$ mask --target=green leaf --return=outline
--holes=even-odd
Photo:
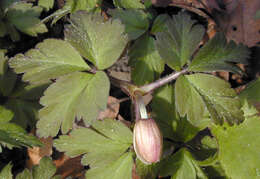
[[[250,114],[248,117],[248,113],[245,117],[246,119],[242,124],[230,127],[226,126],[222,127],[218,126],[214,126],[211,130],[213,134],[217,139],[219,146],[219,160],[228,177],[231,178],[243,178],[258,179],[260,175],[260,157],[259,159],[260,153],[259,149],[260,147],[260,120],[259,116]]]
[[[84,61],[78,52],[67,42],[62,40],[52,39],[48,39],[40,43],[33,49],[28,51],[25,55],[21,54],[16,55],[9,63],[11,67],[15,70],[16,73],[26,73],[22,76],[24,81],[29,81],[32,83],[40,83],[50,79],[56,78],[72,72],[78,71],[89,70],[90,68]]]
[[[12,166],[10,162],[9,164],[8,164],[4,167],[0,173],[0,178],[5,179],[12,179],[13,177],[11,172]]]
[[[171,178],[172,179],[198,179],[196,178],[203,179],[207,179],[206,175],[204,174],[202,170],[198,165],[189,152],[185,149],[182,149],[178,151],[178,152],[171,156],[165,159],[167,160],[163,161],[162,160],[160,175],[163,176],[163,177],[172,175]]]
[[[33,136],[27,135],[25,130],[19,126],[15,125],[17,124],[9,123],[13,116],[13,113],[9,110],[1,106],[0,107],[0,140],[3,145],[9,145],[10,149],[13,146],[18,146],[16,147],[24,146],[28,147],[37,146],[41,146],[41,142],[35,137]]]
[[[38,2],[38,6],[43,7],[46,11],[50,11],[48,10],[52,8],[54,4],[54,0],[39,0]]]
[[[157,163],[149,165],[145,164],[137,158],[136,161],[136,169],[138,176],[142,179],[155,179],[157,176],[159,171],[160,163]]]
[[[143,10],[133,9],[129,9],[125,10],[121,9],[115,9],[108,12],[112,15],[113,19],[120,19],[123,24],[125,24],[125,31],[128,35],[131,40],[137,39],[139,37],[147,31],[149,27],[149,21],[148,16]]]
[[[208,122],[207,121],[203,121],[199,124],[197,125],[198,127],[193,126],[186,118],[180,118],[178,114],[176,113],[174,95],[174,90],[172,86],[167,86],[167,85],[157,90],[152,101],[152,110],[155,114],[155,119],[160,128],[162,132],[164,137],[169,138],[175,141],[179,141],[186,142],[190,140],[201,130],[206,127]]]
[[[143,9],[146,7],[139,1],[141,0],[113,0],[115,6],[120,8],[133,9]]]
[[[0,52],[0,92],[5,96],[9,96],[13,90],[16,80],[16,74],[8,68],[8,59],[5,57],[3,52]]]
[[[239,95],[242,99],[246,99],[251,102],[253,103],[258,102],[260,102],[260,78],[258,78],[258,79],[248,84],[247,86]]]
[[[37,125],[38,130],[37,131],[40,136],[44,137],[51,136],[55,136],[58,132],[61,126],[62,133],[67,133],[72,127],[75,117],[80,120],[82,117],[85,123],[90,123],[97,118],[99,111],[106,109],[107,100],[110,86],[108,78],[104,72],[99,71],[95,74],[91,74],[80,72],[76,72],[69,75],[64,76],[60,78],[45,91],[45,95],[41,98],[40,103],[45,107],[39,111],[39,115],[40,119]]]
[[[191,19],[189,15],[185,13],[180,13],[176,15],[172,17],[174,18],[165,20],[165,24],[168,30],[166,31],[156,33],[156,46],[161,56],[169,66],[175,70],[180,70],[182,66],[186,64],[191,58],[193,54],[197,48],[204,34],[204,28],[200,25],[195,25],[196,21]]]
[[[66,0],[66,5],[71,7],[71,11],[72,13],[80,10],[92,11],[98,8],[96,7],[99,6],[102,4],[102,0],[68,0],[67,2]]]
[[[167,31],[166,21],[169,21],[171,19],[169,15],[165,14],[160,14],[162,15],[157,16],[153,23],[151,31],[151,33],[155,35],[158,32],[162,32]]]
[[[59,178],[59,176],[57,176],[53,177],[53,176],[56,172],[56,168],[51,159],[52,158],[47,157],[43,157],[38,165],[34,166],[31,172],[27,169],[20,173],[16,176],[16,179],[50,179]]]
[[[110,19],[104,22],[104,18],[98,14],[88,13],[84,11],[80,11],[71,15],[71,25],[67,26],[65,30],[65,34],[66,40],[70,42],[80,53],[83,56],[93,63],[98,69],[105,69],[111,66],[119,58],[125,47],[128,41],[128,38],[126,34],[124,34],[124,25],[118,20],[114,20]]]
[[[136,40],[129,53],[130,59],[130,64],[132,68],[132,70],[131,75],[132,79],[136,85],[143,85],[152,82],[157,78],[158,78],[163,71],[164,69],[164,62],[159,55],[157,49],[156,51],[154,43],[155,41],[150,35],[146,34]]]
[[[13,99],[11,98],[6,102],[5,107],[9,109],[14,112],[14,117],[12,121],[25,129],[29,126],[33,128],[35,124],[38,119],[38,111],[41,107],[38,102],[35,102],[23,100],[18,98],[16,100],[15,98]]]
[[[216,123],[221,124],[225,121],[232,125],[234,123],[241,123],[244,119],[240,101],[235,92],[231,87],[230,89],[230,84],[212,75],[202,74],[195,74],[193,75],[188,75],[182,76],[177,79],[175,89],[176,107],[181,116],[187,115],[188,119],[194,124],[202,119],[207,109],[210,114],[212,120]]]
[[[22,171],[24,172],[22,172],[18,174],[17,173],[16,179],[33,179],[32,176],[31,172],[26,168]]]
[[[38,33],[43,33],[48,31],[48,30],[44,24],[42,23],[38,17],[39,17],[42,11],[42,8],[37,6],[32,6],[34,5],[30,3],[20,2],[15,2],[17,3],[13,3],[8,9],[6,17],[7,17],[8,21],[16,27],[20,31],[32,36],[37,36]]]
[[[0,37],[3,37],[8,34],[6,25],[1,19],[0,21]]]
[[[40,161],[39,165],[33,167],[32,171],[32,175],[34,179],[51,179],[52,177],[56,172],[56,168],[51,159],[52,158],[47,157],[43,157]]]
[[[226,36],[222,33],[217,33],[214,37],[201,48],[194,58],[192,62],[189,67],[189,70],[194,71],[203,71],[207,72],[216,71],[222,71],[241,72],[241,70],[235,65],[232,63],[240,63],[247,64],[247,60],[245,59],[249,57],[249,51],[247,47],[241,44],[238,45],[234,43],[236,42],[230,41],[228,44],[225,37]]]
[[[124,124],[119,121],[114,120],[110,119],[106,119],[103,121],[94,121],[91,128],[81,128],[73,130],[69,136],[66,135],[60,136],[60,138],[54,141],[54,146],[60,151],[64,152],[68,155],[72,157],[83,154],[88,153],[83,156],[82,163],[85,165],[90,165],[90,170],[88,170],[86,174],[87,178],[94,179],[104,179],[102,178],[120,179],[122,178],[131,179],[132,163],[133,165],[132,157],[132,153],[126,152],[132,143],[132,132]]]

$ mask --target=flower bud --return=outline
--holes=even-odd
[[[158,162],[160,159],[162,151],[162,136],[160,131],[156,123],[153,119],[149,118],[151,119],[141,119],[137,121],[134,127],[134,137],[133,139],[134,149],[138,158],[144,163],[146,164],[150,164]]]

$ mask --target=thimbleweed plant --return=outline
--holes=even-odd
[[[24,147],[35,147],[44,145],[36,138],[53,138],[54,152],[64,152],[67,157],[81,157],[81,164],[85,167],[83,172],[87,179],[131,179],[137,175],[143,179],[167,178],[188,179],[205,178],[258,178],[260,169],[259,149],[260,137],[256,131],[260,131],[260,120],[256,110],[252,104],[259,102],[260,80],[254,81],[238,95],[228,82],[216,76],[214,72],[224,71],[243,76],[245,72],[236,64],[247,64],[249,49],[245,46],[226,39],[224,34],[219,32],[205,43],[206,23],[190,12],[176,10],[172,16],[165,14],[155,14],[159,10],[151,6],[150,1],[128,0],[114,0],[112,6],[104,7],[109,2],[100,0],[69,0],[62,9],[57,9],[53,0],[40,0],[32,4],[25,1],[3,0],[0,4],[0,36],[8,40],[7,34],[20,42],[0,51],[0,96],[2,100],[0,108],[0,143],[3,148]],[[59,178],[51,157],[45,157],[30,171],[26,169],[14,176],[11,174],[12,163],[7,164],[0,174],[0,178]],[[119,102],[127,99],[119,99],[125,95],[131,103],[123,103],[118,110],[113,110],[109,96],[117,97]],[[22,43],[19,39],[26,39],[48,31],[50,32]],[[45,16],[51,8],[58,10],[40,21],[39,17]],[[26,134],[32,128],[36,136]],[[43,24],[52,19],[52,26]],[[64,173],[61,177],[74,177]],[[60,26],[63,32],[54,29]],[[116,114],[111,116],[111,112]]]

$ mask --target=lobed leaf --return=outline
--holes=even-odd
[[[153,23],[151,30],[151,33],[155,35],[156,33],[161,32],[167,31],[167,27],[165,23],[166,21],[171,19],[171,17],[169,15],[165,14],[160,14],[162,15],[157,16]]]
[[[125,26],[125,33],[127,33],[129,38],[129,39],[133,40],[138,38],[139,37],[147,31],[149,27],[149,21],[148,16],[144,11],[136,9],[129,9],[125,10],[121,9],[115,9],[108,12],[112,15],[113,19],[119,19]]]
[[[12,3],[12,4],[8,9],[6,16],[9,22],[15,26],[16,28],[22,32],[32,36],[37,36],[38,33],[43,33],[48,31],[47,27],[40,21],[39,17],[42,11],[42,8],[38,6],[33,6],[33,4],[20,1],[18,2]]]
[[[43,157],[38,165],[34,166],[33,165],[32,171],[30,171],[27,169],[23,170],[23,172],[19,173],[16,177],[16,179],[53,179],[62,178],[56,175],[55,177],[54,175],[56,172],[56,168],[51,159],[52,158],[47,157]]]
[[[225,81],[211,75],[203,74],[194,74],[192,75],[187,75],[179,77],[176,82],[175,89],[176,107],[181,116],[187,115],[189,121],[194,124],[198,121],[202,120],[207,108],[210,115],[214,122],[222,125],[224,121],[230,124],[242,122],[244,119],[239,98],[237,98],[235,91],[231,89],[229,83],[225,82]]]
[[[14,146],[19,147],[23,146],[30,147],[37,146],[41,146],[41,143],[36,137],[28,135],[27,134],[25,130],[19,126],[13,123],[10,123],[10,122],[14,115],[11,111],[1,106],[0,107],[0,141],[2,145],[6,145],[10,148],[12,148]]]
[[[82,163],[85,165],[90,165],[90,170],[86,174],[87,178],[94,178],[101,179],[106,177],[116,179],[127,178],[131,179],[132,163],[133,165],[132,157],[132,153],[126,152],[132,143],[132,132],[124,124],[119,121],[114,120],[110,119],[106,119],[103,121],[93,121],[92,129],[90,128],[82,128],[76,129],[71,132],[70,136],[63,135],[58,139],[54,141],[54,145],[59,151],[63,151],[68,155],[72,157],[83,154],[87,154],[82,157]]]
[[[90,74],[81,72],[77,72],[64,76],[60,78],[45,91],[44,95],[39,102],[45,107],[39,111],[39,116],[40,120],[38,121],[37,126],[38,130],[37,131],[39,135],[44,137],[51,136],[55,136],[58,132],[61,126],[62,133],[67,133],[72,127],[75,117],[80,120],[82,117],[85,123],[90,123],[97,118],[99,111],[104,110],[106,106],[110,86],[108,78],[104,72],[99,71],[95,74]]]
[[[226,175],[231,178],[250,178],[255,179],[259,178],[260,164],[260,158],[258,157],[260,154],[259,148],[260,146],[260,133],[257,131],[260,131],[260,120],[256,110],[252,113],[252,109],[248,109],[248,106],[244,106],[245,117],[245,121],[241,124],[237,126],[231,126],[233,127],[226,126],[222,127],[218,126],[213,126],[211,130],[213,134],[217,139],[219,146],[219,159],[220,163],[225,171]],[[250,113],[245,111],[251,111]]]
[[[182,149],[178,151],[178,152],[164,160],[162,163],[160,174],[162,176],[168,176],[172,175],[171,178],[174,179],[196,179],[198,178],[203,179],[207,179],[207,177],[197,163],[193,158],[189,152],[185,149]]]
[[[80,11],[75,13],[71,17],[71,25],[68,25],[65,30],[65,39],[69,42],[79,51],[82,56],[86,58],[91,62],[99,69],[105,69],[109,67],[117,61],[124,49],[128,41],[128,38],[126,34],[124,34],[124,25],[118,20],[114,20],[110,19],[105,22],[103,17],[96,13],[88,13],[84,11]]]
[[[48,39],[40,43],[33,49],[28,51],[25,55],[19,54],[12,58],[9,64],[14,69],[16,73],[24,73],[23,78],[24,81],[29,81],[32,83],[40,83],[50,79],[56,78],[69,73],[77,71],[89,70],[90,68],[84,61],[81,57],[79,53],[67,42],[62,40],[54,39]]]
[[[233,63],[240,63],[247,64],[247,59],[249,55],[249,51],[247,47],[241,44],[239,45],[235,44],[235,42],[231,41],[228,44],[223,33],[217,33],[212,39],[203,46],[195,56],[192,62],[189,67],[190,72],[191,71],[207,72],[216,71],[222,71],[241,72],[241,70]]]
[[[70,6],[71,12],[72,13],[73,13],[80,10],[91,11],[93,11],[97,9],[97,7],[101,5],[102,4],[102,0],[67,0],[66,2],[66,6]]]
[[[155,48],[155,41],[152,37],[147,34],[143,35],[143,36],[136,40],[129,53],[130,60],[130,64],[132,68],[131,74],[131,78],[136,85],[143,85],[152,82],[157,78],[158,78],[163,71],[164,69],[164,62],[159,55],[157,50]]]
[[[198,46],[200,41],[201,41],[204,34],[204,28],[200,25],[195,25],[196,21],[192,20],[188,14],[184,13],[180,13],[172,17],[172,19],[168,19],[164,22],[167,28],[167,31],[157,32],[156,35],[156,46],[161,56],[165,61],[167,65],[168,65],[175,70],[180,70],[191,58],[193,54]]]
[[[153,111],[155,115],[155,119],[160,128],[162,132],[164,137],[169,138],[175,141],[187,142],[188,141],[192,139],[199,131],[203,129],[207,126],[208,122],[207,120],[201,120],[201,123],[197,123],[196,127],[190,123],[187,119],[188,118],[181,118],[177,113],[175,107],[174,89],[172,85],[168,86],[166,85],[155,92],[154,97],[151,104],[152,110]]]

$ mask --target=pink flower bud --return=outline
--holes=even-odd
[[[134,127],[134,136],[133,141],[134,145],[134,149],[138,158],[144,163],[146,164],[150,164],[155,163],[159,161],[162,153],[162,136],[160,131],[156,123],[153,119],[149,118],[151,119],[141,119],[137,121]]]

